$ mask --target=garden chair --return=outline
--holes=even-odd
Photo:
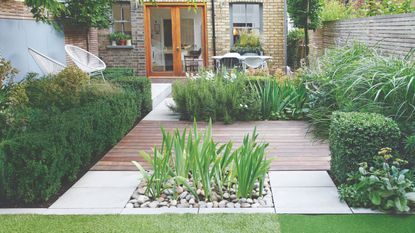
[[[246,58],[243,61],[244,64],[246,68],[251,68],[255,69],[259,68],[264,69],[262,68],[267,68],[267,64],[266,60],[262,57],[257,55],[258,54],[250,53],[246,53],[242,56]]]
[[[28,48],[29,53],[33,58],[34,60],[41,70],[45,75],[56,74],[66,68],[67,67],[63,64],[39,52],[32,48]]]
[[[102,79],[105,81],[104,77],[103,72],[106,68],[106,64],[99,58],[95,55],[83,49],[73,45],[65,45],[65,50],[68,55],[71,59],[79,68],[90,76],[101,75]]]

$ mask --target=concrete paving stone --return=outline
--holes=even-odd
[[[276,213],[311,214],[351,214],[352,212],[346,203],[340,201],[338,193],[336,187],[296,187],[284,188],[280,187],[278,188],[273,188],[273,195]]]
[[[106,187],[137,187],[142,176],[139,172],[133,171],[89,171],[73,186],[74,188],[97,187],[103,188]]]
[[[384,212],[379,210],[375,210],[367,208],[355,208],[351,207],[352,212],[355,214],[387,214]]]
[[[168,97],[171,93],[172,88],[170,83],[153,83],[151,84],[152,104],[153,108],[154,108],[160,104],[164,99]]]
[[[0,208],[0,215],[6,215],[23,214],[44,214],[47,210],[47,208]]]
[[[275,212],[274,208],[200,208],[199,211],[200,214],[220,213],[244,213],[248,214],[257,213],[275,213]]]
[[[335,187],[334,183],[326,171],[273,171],[269,172],[271,187]]]
[[[198,212],[198,208],[133,208],[131,209],[123,209],[121,213],[121,214],[126,215],[131,215],[150,214],[186,214],[188,213],[193,214],[197,214]]]
[[[116,214],[120,214],[122,210],[121,208],[115,209],[116,208],[113,208],[109,209],[46,209],[48,210],[42,214],[51,215],[101,215]]]
[[[91,187],[85,188],[71,188],[58,199],[50,208],[53,209],[57,208],[62,209],[89,209],[94,208],[98,209],[107,208],[124,208],[126,204],[129,200],[132,194],[136,187],[107,187],[103,188]]]
[[[179,119],[179,115],[170,110],[169,106],[173,104],[174,104],[174,102],[172,98],[166,98],[146,116],[143,120],[158,121],[178,121]]]

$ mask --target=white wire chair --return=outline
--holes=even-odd
[[[252,53],[245,53],[247,54],[242,55],[246,57],[243,62],[244,63],[246,67],[255,69],[260,68],[267,68],[267,62],[261,57],[256,54]]]
[[[91,76],[97,75],[101,75],[102,79],[105,81],[104,77],[103,72],[106,68],[106,64],[99,58],[95,55],[83,49],[73,45],[65,45],[65,50],[68,55],[71,59],[80,69],[86,73]]]
[[[41,70],[45,75],[56,74],[66,68],[67,67],[63,64],[39,52],[32,48],[28,48],[29,53],[32,57]]]

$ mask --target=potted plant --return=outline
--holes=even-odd
[[[236,52],[242,55],[246,53],[255,53],[259,55],[261,55],[263,51],[260,41],[259,36],[253,33],[249,33],[245,32],[241,33],[239,39],[234,45],[231,49],[231,52]]]
[[[127,46],[131,46],[132,44],[132,36],[128,34],[126,34],[126,44]]]
[[[113,46],[116,46],[117,44],[117,33],[111,33],[109,37],[111,42],[112,47]]]

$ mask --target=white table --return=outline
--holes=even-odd
[[[272,59],[272,57],[270,56],[252,55],[241,55],[238,53],[228,53],[222,56],[215,56],[211,57],[215,60],[216,69],[219,70],[221,66],[221,60],[225,58],[236,59],[238,59],[242,65],[243,70],[245,70],[247,65],[244,61],[248,58],[257,58],[261,59],[266,65],[266,61]]]

